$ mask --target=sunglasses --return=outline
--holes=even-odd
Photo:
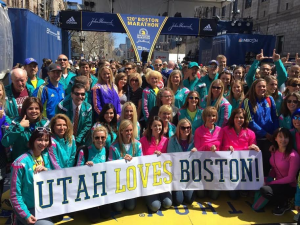
[[[131,70],[133,68],[125,68],[125,70]]]
[[[161,64],[155,64],[153,65],[161,67],[163,65]]]
[[[221,90],[222,88],[223,87],[212,86],[212,90],[213,89]]]
[[[300,87],[300,84],[296,84],[294,83],[290,86],[295,87]]]
[[[296,100],[287,100],[287,103],[291,103],[298,104],[298,101]]]
[[[81,93],[75,92],[73,94],[77,96],[85,96],[85,93]]]
[[[97,136],[93,138],[96,140],[101,140],[99,139],[104,140],[107,138],[104,136]]]
[[[186,127],[182,126],[179,128],[183,131],[186,130],[190,130],[192,128],[189,126]]]
[[[64,58],[60,58],[56,61],[67,61],[69,59]]]
[[[132,79],[129,81],[133,82],[137,82],[138,84],[139,80],[137,79]]]
[[[300,122],[300,116],[294,116],[293,119],[295,120],[299,120]]]
[[[51,129],[47,127],[38,127],[34,130],[41,132],[46,131],[47,132],[51,132]]]
[[[198,100],[200,99],[197,97],[190,96],[189,99],[191,100],[195,100],[193,99]]]

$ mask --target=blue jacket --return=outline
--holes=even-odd
[[[178,141],[177,137],[174,135],[173,137],[169,138],[168,146],[167,149],[167,153],[178,152],[183,152],[183,150],[179,142]],[[194,148],[194,137],[192,136],[191,140],[192,140],[188,147],[187,151],[192,151],[190,150]]]
[[[42,114],[50,120],[55,114],[55,109],[59,102],[63,100],[65,96],[65,92],[62,84],[58,83],[58,87],[54,87],[50,81],[48,81],[42,85],[34,91],[33,96],[34,96],[40,99],[44,109]]]
[[[275,130],[279,127],[279,122],[276,110],[276,106],[273,98],[271,96],[267,98],[269,98],[271,103],[271,106],[269,105],[268,100],[264,97],[260,102],[257,98],[257,103],[258,101],[256,112],[254,113],[250,102],[248,98],[245,99],[242,104],[241,108],[245,109],[248,116],[249,124],[249,128],[255,132],[257,139],[265,138],[265,135],[268,133],[272,135]]]

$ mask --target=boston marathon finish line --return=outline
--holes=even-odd
[[[167,17],[143,15],[116,14],[76,11],[62,11],[60,14],[60,27],[65,30],[92,31],[122,33],[127,33],[128,37],[130,40],[138,62],[141,61],[141,55],[143,51],[149,52],[148,60],[150,60],[159,35],[169,35],[192,36],[212,37],[217,35],[217,21],[213,19],[187,18]]]

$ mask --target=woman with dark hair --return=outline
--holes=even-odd
[[[208,106],[213,106],[217,109],[218,113],[218,119],[216,123],[216,125],[220,127],[224,127],[226,125],[231,113],[232,106],[231,105],[223,95],[224,93],[224,86],[223,82],[219,79],[215,79],[211,84],[208,94],[202,101],[200,104],[201,108],[204,109]]]
[[[154,116],[158,116],[158,114],[159,110],[162,105],[167,105],[171,106],[172,110],[173,124],[176,125],[177,125],[178,120],[178,116],[177,114],[179,110],[174,104],[175,98],[172,90],[168,87],[160,89],[156,97],[156,106],[154,106],[150,112],[149,116],[149,120],[151,120]]]
[[[292,129],[290,131],[293,137],[293,138],[294,149],[300,154],[300,108],[298,108],[292,115],[291,117],[292,121]]]
[[[155,154],[159,156],[163,153],[166,153],[168,144],[168,138],[164,137],[163,133],[164,127],[163,121],[158,117],[154,116],[151,121],[149,121],[147,128],[145,132],[145,136],[142,137],[140,141],[142,145],[142,151],[144,156],[148,155],[152,155]],[[148,196],[145,197],[148,208],[153,212],[157,212],[161,207],[162,206],[165,208],[170,208],[172,204],[172,197],[170,192],[166,192],[166,193],[157,194]]]
[[[233,80],[231,84],[230,93],[227,99],[231,105],[232,106],[232,110],[239,108],[241,104],[244,99],[244,87],[242,81],[238,80]]]
[[[120,99],[117,92],[118,88],[116,86],[113,81],[114,79],[111,69],[108,67],[103,67],[99,69],[98,76],[98,81],[96,85],[92,88],[92,93],[93,105],[95,113],[96,113],[95,116],[98,115],[98,117],[103,109],[104,105],[109,103],[113,104],[116,110],[118,119],[121,112],[121,110]]]
[[[10,198],[13,209],[15,213],[16,219],[15,224],[45,224],[49,225],[53,224],[49,218],[38,220],[35,217],[34,183],[34,174],[50,169],[49,160],[48,161],[47,151],[44,151],[46,148],[51,146],[50,129],[45,127],[37,127],[32,133],[28,143],[29,147],[29,151],[23,154],[14,161],[11,167],[11,175]]]
[[[292,129],[292,117],[293,113],[297,110],[300,105],[300,97],[299,93],[293,92],[287,95],[283,101],[283,103],[281,109],[281,114],[279,117],[279,126],[282,127],[289,129]]]
[[[270,165],[269,161],[270,155],[269,148],[272,144],[272,135],[274,131],[278,128],[279,124],[278,118],[276,110],[276,105],[274,100],[272,96],[268,96],[266,90],[266,81],[261,78],[254,81],[242,104],[241,108],[245,108],[249,122],[249,128],[255,133],[257,141],[257,145],[262,152],[263,160],[264,174],[267,175],[270,169]]]
[[[28,97],[23,103],[20,117],[16,117],[12,122],[7,130],[6,130],[1,142],[5,148],[6,147],[12,146],[12,151],[11,155],[13,161],[22,154],[28,151],[28,147],[27,143],[32,133],[36,127],[48,127],[49,123],[48,119],[43,117],[43,107],[39,99],[34,97]]]
[[[66,115],[62,114],[57,114],[50,120],[50,126],[52,133],[52,139],[51,137],[52,144],[48,151],[52,169],[60,169],[64,168],[73,167],[75,163],[76,148],[76,144],[75,139],[73,133],[73,126],[70,120]]]
[[[124,73],[118,73],[115,78],[115,85],[117,86],[119,99],[120,99],[121,108],[121,110],[123,106],[128,99],[128,97],[127,97],[129,93],[127,93],[127,75]]]
[[[173,70],[169,76],[167,86],[169,88],[172,90],[175,96],[175,106],[180,109],[185,102],[187,96],[190,91],[189,89],[183,86],[183,82],[182,75],[180,70]]]
[[[274,215],[283,215],[286,211],[290,209],[290,206],[287,199],[294,197],[296,190],[297,181],[296,178],[299,168],[299,156],[297,152],[293,149],[293,144],[291,132],[285,128],[280,128],[275,131],[273,136],[275,151],[271,153],[269,161],[271,165],[271,170],[264,186],[260,188],[260,193],[265,199],[274,201],[278,205],[272,211]],[[257,201],[253,204],[253,208],[260,208],[261,201]]]
[[[184,118],[186,119],[181,119],[178,123],[176,130],[176,133],[169,140],[167,151],[168,153],[179,152],[196,152],[197,150],[194,146],[194,140],[193,136],[191,132],[191,123],[188,119]],[[172,191],[172,196],[173,206],[177,206],[183,203],[184,202],[188,204],[192,204],[194,200],[194,191],[192,190],[189,190],[185,191]]]
[[[266,85],[267,90],[267,94],[273,97],[274,100],[276,105],[276,109],[278,113],[280,112],[283,99],[281,92],[278,89],[278,81],[275,76],[269,75],[271,76],[266,76],[265,78],[267,86]]]
[[[140,74],[136,73],[131,73],[129,76],[129,81],[128,83],[130,87],[129,90],[129,100],[134,103],[137,109],[137,117],[138,121],[141,117],[142,103],[142,97],[143,89],[141,88],[142,84],[142,79]]]
[[[110,104],[105,104],[99,116],[98,121],[99,122],[96,122],[92,128],[92,132],[96,127],[104,126],[107,129],[108,133],[105,144],[106,154],[107,159],[108,157],[109,149],[110,145],[114,142],[117,136],[117,114],[114,105]]]
[[[222,71],[219,75],[219,79],[223,82],[224,90],[223,95],[226,99],[228,97],[231,91],[230,92],[231,88],[231,85],[230,85],[232,81],[232,72],[228,70],[226,70]]]
[[[187,96],[186,100],[184,104],[180,110],[178,114],[178,120],[184,119],[185,118],[189,120],[191,122],[192,126],[192,134],[194,134],[195,130],[203,124],[202,115],[202,111],[200,108],[200,100],[198,92],[194,91],[191,91]]]
[[[294,92],[299,93],[300,89],[300,79],[298,78],[288,78],[286,82],[286,88],[284,92],[283,93],[284,98],[290,93]]]
[[[252,150],[259,151],[259,149],[256,145],[255,133],[251,130],[247,128],[249,123],[246,112],[244,109],[238,108],[233,111],[226,126],[222,128],[222,143],[220,149],[223,150],[228,150],[233,151],[238,150]]]
[[[136,140],[135,139],[133,133],[133,123],[129,120],[123,120],[120,125],[118,132],[118,135],[116,140],[110,147],[109,152],[109,156],[108,161],[118,160],[122,160],[131,161],[133,157],[137,157],[142,155],[142,147],[140,142]],[[123,210],[125,206],[125,208],[130,211],[134,210],[136,206],[136,198],[132,198],[134,199],[130,199],[114,203],[113,204],[114,209],[119,212]]]

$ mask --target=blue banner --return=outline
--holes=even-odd
[[[149,52],[148,59],[149,60],[153,51],[154,47],[164,25],[169,17],[150,16],[142,15],[137,16],[126,14],[117,14],[130,40],[134,50],[137,60],[137,61],[141,61],[141,54],[143,50]]]
[[[199,20],[200,22],[199,18],[183,18],[173,17],[169,17],[167,21],[162,30],[161,34],[164,35],[181,35],[198,36],[199,34],[199,27],[200,25]]]
[[[117,15],[117,14],[100,13],[88,12],[82,12],[82,26],[81,30],[97,31],[104,32],[109,32],[124,33],[126,32],[121,23]]]

